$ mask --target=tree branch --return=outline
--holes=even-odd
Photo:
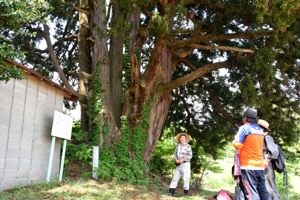
[[[231,123],[233,127],[237,130],[238,128],[237,122],[223,109],[224,106],[222,104],[219,100],[218,96],[215,93],[209,86],[206,82],[204,78],[202,77],[200,77],[200,81],[204,86],[206,90],[207,90],[210,95],[211,101],[212,103],[215,107],[218,112],[227,120]]]
[[[248,53],[254,53],[254,51],[250,49],[245,49],[233,47],[227,46],[211,46],[195,44],[191,44],[187,46],[176,50],[173,52],[180,58],[184,58],[191,54],[194,50],[194,49],[211,50],[229,51],[234,51]]]
[[[79,12],[84,13],[87,15],[91,14],[89,12],[89,11],[76,6],[73,6],[73,9]]]
[[[161,64],[162,53],[165,48],[165,40],[161,39],[161,40],[156,41],[155,47],[152,52],[148,66],[145,71],[141,78],[141,85],[143,88],[141,97],[143,103],[145,99],[146,99],[150,91],[155,80],[157,73],[158,75],[157,71],[160,70]]]
[[[187,113],[187,119],[188,117],[187,121],[193,120],[194,118],[194,117],[191,113],[189,109],[188,103],[186,102],[185,98],[184,98],[176,92],[172,92],[172,95],[181,101],[185,110]]]
[[[162,85],[161,85],[159,89],[164,93],[176,88],[180,86],[190,82],[202,76],[215,70],[223,68],[227,68],[231,66],[231,61],[227,61],[223,62],[220,62],[206,65],[182,77],[175,80]]]
[[[54,47],[58,46],[64,42],[66,41],[70,41],[78,38],[78,37],[77,33],[76,35],[70,35],[66,37],[62,38],[61,39],[56,41],[52,46]]]
[[[60,45],[64,42],[66,41],[70,41],[76,39],[77,39],[78,35],[76,34],[77,35],[72,35],[62,38],[61,39],[56,41],[52,46],[54,48]],[[37,49],[34,50],[35,52],[44,53],[48,52],[48,48],[47,48],[43,50]]]
[[[223,117],[224,118],[230,122],[234,128],[238,129],[237,123],[236,122],[231,116],[231,115],[226,112],[223,108],[222,104],[219,99],[217,95],[215,93],[209,86],[206,81],[203,77],[200,77],[199,79],[201,83],[208,92],[210,95],[211,101],[213,105],[214,105],[216,109]],[[188,66],[191,70],[195,71],[196,69],[196,68],[193,64],[186,60],[184,60],[184,64]]]
[[[51,58],[54,64],[55,68],[64,84],[68,90],[69,89],[72,93],[79,95],[73,88],[70,84],[63,71],[61,67],[60,66],[59,62],[55,53],[52,45],[51,42],[49,31],[49,27],[45,24],[44,25],[44,34],[47,45],[48,50]]]
[[[248,53],[254,53],[254,51],[250,49],[246,49],[233,47],[227,46],[209,46],[205,45],[191,44],[192,45],[188,45],[188,46],[199,49],[206,50],[213,50],[228,51],[232,51]]]
[[[260,37],[268,36],[274,33],[273,31],[264,31],[260,32],[249,32],[241,33],[229,34],[211,35],[204,35],[206,36],[199,35],[191,38],[187,40],[178,40],[174,42],[174,49],[179,48],[192,44],[197,44],[205,42],[218,41],[233,39],[252,39]]]

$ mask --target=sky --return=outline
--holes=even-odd
[[[64,111],[66,111],[66,114],[74,118],[72,119],[75,121],[76,121],[80,120],[81,112],[80,106],[78,102],[76,108],[76,109],[70,111],[68,110],[64,107]]]

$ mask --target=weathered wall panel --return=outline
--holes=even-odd
[[[0,191],[39,182],[43,182],[46,180],[51,142],[51,131],[54,113],[55,110],[62,111],[64,97],[62,93],[54,89],[44,82],[29,78],[24,80],[10,80],[7,84],[0,82],[0,141]],[[59,173],[60,155],[60,139],[56,138],[55,150],[54,154],[51,179],[57,178]]]

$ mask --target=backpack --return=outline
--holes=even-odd
[[[219,200],[233,200],[233,198],[228,190],[225,190],[223,189],[219,191],[218,194],[217,193],[214,197],[214,199]]]
[[[285,171],[286,171],[285,160],[285,156],[283,151],[279,145],[276,146],[278,146],[278,150],[279,154],[277,158],[278,159],[274,159],[271,161],[274,169],[275,170],[279,173],[281,173]]]
[[[286,169],[285,160],[285,156],[283,151],[281,147],[277,144],[279,154],[278,155],[277,159],[274,159],[271,161],[273,166],[273,169],[279,173],[284,173],[283,176],[283,183],[285,186],[286,197],[288,194],[288,173]]]

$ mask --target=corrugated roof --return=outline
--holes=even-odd
[[[58,84],[47,78],[43,76],[39,73],[34,70],[30,69],[27,67],[17,62],[8,60],[5,60],[6,63],[13,65],[25,71],[25,75],[33,77],[39,80],[44,82],[57,90],[61,91],[64,95],[65,98],[72,101],[77,101],[80,99],[80,95],[76,93],[74,93]]]

